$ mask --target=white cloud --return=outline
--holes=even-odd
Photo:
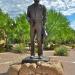
[[[75,8],[73,8],[69,9],[64,11],[64,10],[61,11],[63,14],[68,16],[74,14],[75,12]]]
[[[73,15],[71,14],[75,13],[75,0],[60,0],[48,2],[48,0],[42,0],[40,3],[45,5],[48,9],[52,7],[53,8],[58,11],[60,11],[65,15]]]
[[[15,6],[20,7],[21,7],[21,4],[18,4]]]
[[[60,7],[59,10],[65,15],[73,15],[71,14],[75,13],[75,0],[70,1],[72,0],[64,0],[63,5],[62,3],[62,8],[61,6],[61,2],[58,3],[60,4],[59,7]],[[64,7],[65,9],[66,10],[63,9]],[[60,10],[61,9],[63,10]]]
[[[58,1],[54,0],[41,0],[40,3],[45,5],[48,9],[52,8],[58,11],[60,11],[65,15],[73,15],[71,14],[75,13],[75,0],[56,0]],[[21,0],[23,1],[19,0],[0,0],[0,8],[4,9],[3,10],[8,12],[8,14],[10,10],[14,10],[13,11],[17,9],[17,11],[22,11],[22,12],[28,8],[26,7],[33,3],[33,0],[29,1],[31,0]],[[7,1],[8,1],[8,2],[7,3]],[[11,13],[12,13],[12,12],[11,11]]]
[[[74,1],[75,1],[75,0],[71,0]]]

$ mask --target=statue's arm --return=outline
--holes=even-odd
[[[46,25],[45,27],[47,16],[47,11],[45,6],[43,6],[43,36],[47,36],[48,35],[45,29],[46,29]]]
[[[29,8],[28,6],[27,13],[27,19],[30,24],[30,13]]]
[[[46,13],[46,8],[47,7],[43,6],[43,25],[45,25],[46,21],[47,11]]]

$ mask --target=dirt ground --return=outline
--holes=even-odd
[[[49,55],[49,57],[58,59],[62,61],[64,69],[64,75],[75,75],[75,50],[71,50],[70,49],[69,54],[68,56],[53,56],[53,51],[44,51],[44,55],[48,57]],[[18,54],[7,52],[5,53],[0,53],[0,75],[7,75],[7,72],[9,68],[9,64],[10,65],[14,63],[21,62],[24,57],[25,59],[25,57],[30,55],[28,54]]]

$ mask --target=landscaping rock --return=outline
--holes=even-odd
[[[36,70],[36,74],[45,75],[65,75],[63,73],[63,69],[61,63],[58,63],[54,62],[56,63],[52,62],[47,62],[49,63],[44,62],[40,62],[38,65],[38,68]]]
[[[18,75],[19,73],[20,67],[21,69],[21,64],[18,65],[14,64],[16,65],[11,65],[8,71],[8,75]]]
[[[33,64],[27,63],[25,64],[23,64],[20,70],[19,75],[35,75],[36,65],[37,64],[31,63]]]
[[[20,65],[12,65],[9,69],[9,73],[8,71],[9,75],[64,75],[64,73],[63,68],[61,62],[54,60],[52,60],[48,62],[39,61],[38,63],[27,63]]]

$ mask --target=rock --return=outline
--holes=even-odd
[[[27,64],[23,64],[19,73],[19,75],[35,75],[36,65],[35,63],[25,63]]]
[[[5,47],[6,43],[6,40],[0,40],[0,47]]]
[[[18,75],[19,71],[21,67],[21,63],[20,65],[14,65],[10,66],[9,70],[8,71],[8,75]]]
[[[54,62],[56,63],[52,62],[54,63],[50,62],[52,63],[48,62],[49,63],[43,62],[39,62],[38,64],[38,68],[36,69],[36,73],[40,74],[41,75],[63,75],[63,69],[61,63],[58,63]]]
[[[22,66],[18,65],[12,65],[9,70],[9,72],[10,70],[9,75],[64,75],[63,66],[62,68],[62,63],[60,61],[54,60],[52,60],[48,62],[40,61],[37,63],[27,63],[20,65]],[[17,67],[17,68],[16,69],[16,67]]]

